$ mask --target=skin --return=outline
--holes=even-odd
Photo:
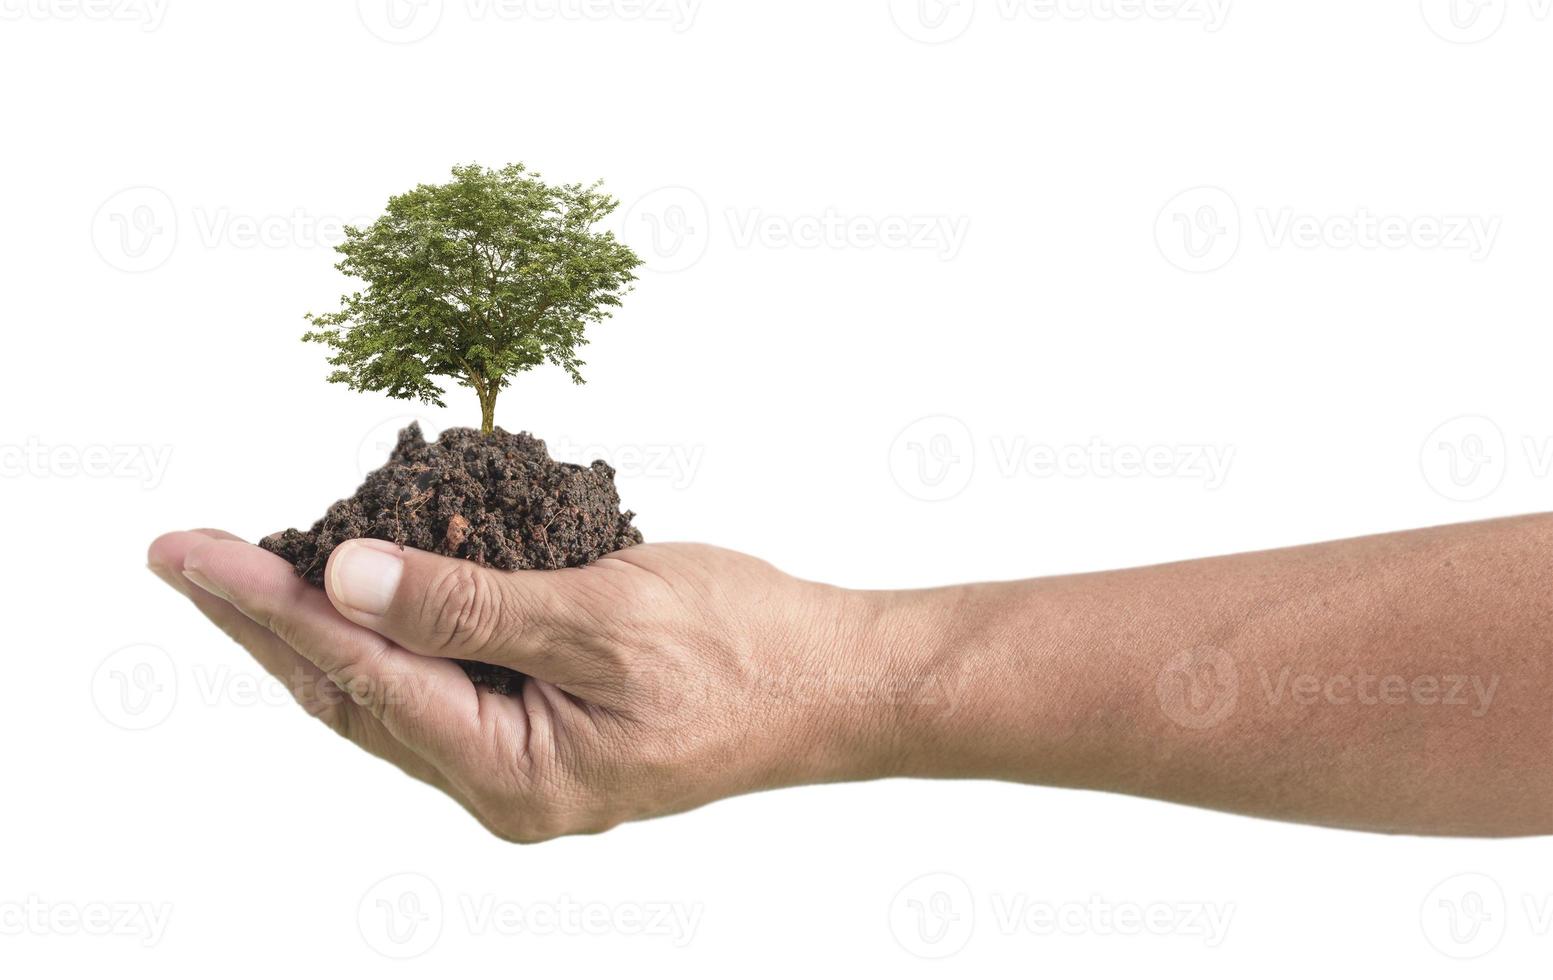
[[[863,592],[799,580],[747,555],[695,544],[639,545],[577,570],[506,572],[367,540],[337,548],[327,570],[327,594],[301,582],[283,560],[221,531],[172,532],[149,550],[149,567],[287,684],[303,707],[359,746],[448,794],[503,840],[533,842],[689,809],[730,795],[806,783],[901,776],[994,779],[1122,792],[1265,817],[1377,831],[1482,836],[1553,833],[1553,515],[1538,515],[1111,572],[911,591]],[[453,658],[503,664],[531,676],[520,698],[476,689]]]

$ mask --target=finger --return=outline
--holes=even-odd
[[[277,556],[244,542],[211,540],[194,548],[185,557],[183,573],[197,585],[224,599],[309,661],[381,722],[390,734],[436,761],[449,756],[470,734],[470,724],[479,722],[479,702],[470,681],[455,664],[418,657],[341,617],[322,593],[297,577],[289,564]]]
[[[321,670],[223,599],[196,586],[182,574],[186,556],[191,550],[211,540],[239,540],[223,532],[200,531],[172,532],[155,539],[148,552],[148,566],[173,589],[186,597],[233,640],[245,647],[267,672],[282,682],[305,709],[335,727],[334,719],[325,715],[334,705],[351,703]]]
[[[371,539],[359,539],[343,543],[332,552],[324,577],[329,598],[343,616],[424,657],[452,658],[504,666],[564,687],[588,680],[589,665],[582,658],[567,655],[563,624],[570,570],[499,572],[464,559],[450,558]]]
[[[323,671],[226,601],[197,586],[181,573],[187,553],[210,540],[241,540],[225,532],[202,529],[194,532],[174,532],[155,539],[148,552],[148,565],[155,574],[191,602],[222,631],[246,649],[266,671],[280,681],[307,712],[370,753],[393,764],[411,776],[443,790],[463,802],[445,778],[432,764],[389,734],[375,717],[351,700]]]

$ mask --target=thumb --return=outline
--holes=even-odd
[[[417,655],[475,661],[507,667],[559,685],[577,681],[576,670],[559,656],[567,609],[561,571],[495,571],[465,559],[449,558],[375,539],[354,539],[335,547],[325,571],[327,596],[341,614]]]

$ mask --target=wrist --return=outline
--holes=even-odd
[[[861,778],[906,777],[1004,779],[1039,783],[1080,784],[1096,761],[1088,755],[1094,747],[1084,733],[1082,671],[1068,660],[1073,654],[1044,591],[1027,582],[966,585],[922,590],[851,593],[861,625],[851,652],[862,677],[884,676],[861,719],[867,736],[856,760]]]
[[[820,731],[819,742],[829,748],[819,756],[826,768],[817,778],[852,780],[947,774],[958,729],[956,719],[974,694],[975,666],[968,660],[962,607],[966,599],[964,588],[898,591],[831,590],[829,622],[836,624],[825,637],[825,654],[810,672],[801,695]]]
[[[880,697],[878,720],[884,767],[883,776],[930,777],[964,775],[963,762],[966,731],[966,718],[977,711],[970,702],[981,696],[978,672],[979,624],[974,611],[974,586],[872,593],[868,597],[874,607],[873,623],[860,653],[893,677],[888,696]]]
[[[918,590],[872,591],[813,586],[821,592],[802,601],[814,624],[795,669],[781,685],[785,698],[801,707],[795,727],[804,732],[803,743],[787,749],[805,760],[794,781],[815,782],[903,777],[1009,779],[1030,782],[1077,783],[1093,761],[1082,758],[1079,672],[1065,664],[1059,629],[1040,625],[1051,613],[1030,583],[996,583]]]

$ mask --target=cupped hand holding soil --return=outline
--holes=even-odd
[[[607,556],[583,568],[508,572],[375,540],[353,541],[335,549],[323,574],[328,594],[302,581],[287,562],[259,548],[211,531],[165,535],[151,547],[150,565],[290,685],[305,709],[365,748],[451,795],[499,837],[524,842],[605,829],[627,820],[685,810],[729,795],[778,786],[881,775],[891,748],[878,707],[850,706],[829,694],[828,684],[853,682],[864,667],[849,667],[851,632],[860,626],[857,593],[795,579],[745,554],[699,545],[640,545]],[[472,682],[458,662],[495,664],[528,677],[515,698]]]
[[[356,538],[374,538],[503,570],[554,569],[583,565],[642,541],[631,512],[621,512],[612,468],[601,460],[585,466],[552,460],[543,442],[526,433],[510,434],[498,428],[491,436],[469,428],[448,428],[436,442],[427,442],[417,423],[402,430],[386,465],[371,473],[355,494],[334,504],[307,532],[291,529],[265,537],[259,545],[287,560],[306,581],[321,587],[328,558],[341,542]],[[465,663],[470,677],[499,693],[516,693],[522,683],[521,674],[484,664]]]

